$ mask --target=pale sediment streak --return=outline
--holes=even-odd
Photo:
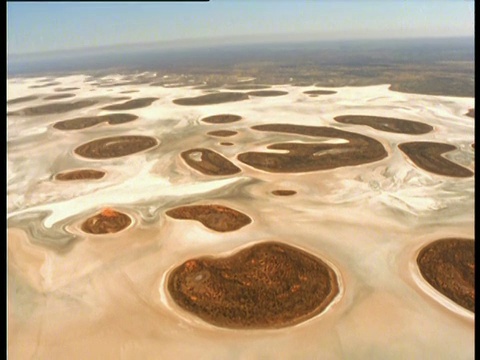
[[[173,185],[166,180],[153,176],[148,177],[144,177],[140,183],[138,179],[128,180],[123,184],[110,187],[90,194],[86,194],[76,198],[65,201],[56,202],[16,211],[8,214],[8,218],[28,212],[51,211],[51,213],[44,221],[44,226],[50,228],[59,221],[91,209],[99,208],[105,206],[136,204],[146,201],[151,201],[159,198],[163,196],[186,196],[199,193],[204,193],[222,188],[237,182],[240,178],[231,178],[191,184]]]

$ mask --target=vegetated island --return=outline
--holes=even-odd
[[[204,257],[191,259],[174,269],[168,278],[168,290],[175,303],[185,310],[216,326],[237,329],[258,329],[279,328],[298,324],[324,311],[339,293],[338,279],[332,268],[320,259],[298,248],[278,242],[267,242],[254,245],[225,257]]]

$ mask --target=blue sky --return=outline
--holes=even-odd
[[[474,36],[474,1],[468,0],[255,0],[212,0],[208,2],[55,2],[7,2],[7,48],[9,54],[23,54],[36,52],[130,44],[182,40],[227,39],[233,37],[249,40],[259,39],[263,36],[275,36],[279,38],[304,39],[340,39]]]

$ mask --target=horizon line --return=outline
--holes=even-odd
[[[458,35],[446,36],[442,35],[438,36],[406,36],[382,37],[374,36],[356,37],[350,38],[341,36],[339,37],[327,37],[312,33],[304,34],[273,34],[251,35],[240,35],[225,37],[189,38],[132,43],[125,43],[106,45],[78,47],[40,51],[19,52],[15,53],[8,53],[8,42],[7,45],[7,57],[13,57],[18,58],[26,56],[41,56],[56,55],[62,52],[96,52],[121,50],[127,47],[135,48],[139,50],[152,48],[163,45],[165,46],[165,50],[172,50],[184,48],[211,46],[220,46],[229,45],[229,40],[231,45],[242,45],[259,44],[271,42],[277,42],[281,43],[292,42],[305,42],[366,41],[411,40],[444,39],[451,39],[468,38],[475,39],[475,35]],[[195,42],[202,42],[196,46]]]

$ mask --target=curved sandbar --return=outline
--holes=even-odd
[[[329,95],[338,93],[336,91],[328,90],[311,90],[303,92],[304,94],[313,95]]]
[[[395,133],[409,134],[414,135],[425,134],[433,130],[433,127],[427,124],[415,121],[401,119],[388,117],[383,117],[364,115],[342,115],[334,118],[335,121],[346,124],[366,125],[378,130]]]
[[[21,109],[12,113],[9,113],[9,115],[19,115],[30,116],[45,115],[58,114],[80,109],[83,108],[93,106],[99,102],[95,100],[81,100],[74,102],[61,102],[48,104],[32,107]]]
[[[127,215],[109,208],[106,208],[99,213],[89,218],[82,224],[81,228],[84,232],[92,234],[102,234],[115,233],[120,231],[124,229],[130,225],[132,221],[130,217]]]
[[[212,131],[207,133],[209,135],[220,137],[230,137],[235,135],[239,133],[238,132],[229,130],[220,130],[216,131]]]
[[[191,220],[195,220],[201,222],[206,227],[215,231],[224,232],[235,231],[251,223],[252,221],[250,217],[236,210],[220,205],[193,205],[191,206],[184,206],[172,209],[167,211],[166,214],[171,217],[176,219]]]
[[[243,93],[233,92],[218,92],[199,96],[195,97],[176,99],[172,102],[178,105],[188,106],[203,105],[210,105],[223,103],[240,101],[249,99],[248,95]]]
[[[118,114],[111,114],[99,116],[83,117],[66,120],[55,123],[53,127],[60,130],[76,130],[91,127],[100,123],[105,122],[111,125],[121,124],[132,121],[138,119],[138,116],[129,114],[116,113]]]
[[[168,279],[168,290],[174,301],[185,310],[216,326],[238,329],[280,328],[300,323],[322,312],[339,293],[338,279],[334,271],[320,259],[300,249],[278,242],[268,242],[254,245],[224,258],[202,257],[189,260],[173,270]]]
[[[453,145],[443,143],[431,142],[409,142],[407,143],[402,143],[398,145],[399,149],[407,155],[413,163],[422,169],[435,174],[454,177],[468,177],[473,176],[473,172],[443,157],[442,154],[455,150],[457,147]]]
[[[81,180],[91,180],[103,178],[105,176],[105,172],[92,169],[82,169],[80,170],[76,170],[60,173],[58,173],[55,177],[56,180],[64,181]]]
[[[214,124],[219,124],[230,123],[238,121],[242,119],[242,117],[238,115],[228,114],[221,114],[217,115],[209,116],[200,120],[203,122]]]
[[[197,148],[182,152],[181,156],[189,166],[206,175],[215,175],[222,176],[235,174],[241,172],[241,169],[236,166],[223,156],[211,150],[203,148]]]
[[[97,139],[81,145],[74,150],[75,153],[85,158],[98,159],[105,159],[125,156],[146,150],[155,146],[158,144],[157,139],[148,136],[132,135],[127,135],[123,136],[119,136]]]
[[[348,140],[348,142],[339,144],[319,143],[279,143],[268,146],[268,149],[288,150],[288,153],[247,152],[237,155],[238,160],[257,169],[275,173],[302,172],[307,172],[332,169],[345,166],[358,165],[377,161],[389,156],[382,144],[375,139],[355,133],[339,130],[334,128],[284,124],[254,125],[252,129],[264,131],[303,135],[318,137],[340,138]]]
[[[272,191],[272,194],[278,196],[291,196],[297,193],[296,191],[292,190],[286,190],[278,189],[280,190],[276,190]]]
[[[245,93],[250,96],[265,97],[269,97],[286,95],[289,93],[285,91],[273,90],[262,90],[258,91],[252,91]]]
[[[475,313],[475,247],[473,239],[448,238],[435,241],[424,247],[420,252],[417,258],[417,264],[422,275],[426,281],[438,291],[461,306]]]
[[[37,97],[39,96],[31,95],[30,96],[26,96],[12,99],[7,101],[7,105],[13,105],[18,103],[31,101],[39,98]]]
[[[147,98],[143,98],[130,100],[120,104],[115,104],[107,106],[102,108],[104,110],[115,110],[113,111],[122,110],[130,110],[134,109],[143,108],[151,105],[154,101],[158,100],[158,98],[154,97],[149,97]]]

